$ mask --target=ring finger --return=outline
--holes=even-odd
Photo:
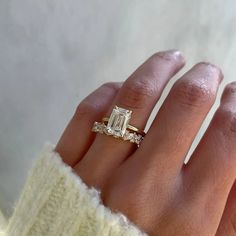
[[[127,79],[118,93],[115,99],[107,113],[107,117],[111,114],[112,108],[116,105],[125,109],[132,110],[132,116],[130,124],[140,129],[144,129],[147,121],[165,86],[171,77],[177,73],[184,65],[184,59],[180,52],[172,50],[155,54],[151,57],[142,65]],[[124,142],[105,135],[98,134],[93,144],[84,157],[75,167],[75,169],[79,175],[83,178],[88,185],[91,184],[101,186],[115,167],[116,167],[134,151],[135,145],[128,142]],[[93,172],[91,175],[91,168]]]

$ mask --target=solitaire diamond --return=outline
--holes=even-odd
[[[104,134],[120,139],[128,141],[135,144],[139,147],[145,135],[145,132],[129,124],[129,122],[131,118],[132,111],[122,108],[115,106],[109,118],[105,117],[102,120],[102,122],[97,122],[95,121],[91,130],[97,133]]]
[[[107,131],[108,133],[118,137],[124,137],[129,121],[130,120],[132,111],[121,108],[117,106],[115,106],[109,119],[107,126]]]

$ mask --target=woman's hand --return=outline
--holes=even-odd
[[[210,125],[188,163],[184,165],[184,160],[195,137],[202,123],[215,100],[218,88],[223,77],[220,69],[209,63],[198,63],[175,83],[156,116],[140,147],[136,148],[134,144],[108,136],[91,132],[94,121],[101,121],[104,116],[110,116],[112,109],[116,105],[126,109],[132,110],[132,118],[130,124],[144,130],[148,119],[166,84],[184,65],[184,59],[180,52],[172,50],[155,54],[136,70],[124,83],[108,83],[103,85],[91,94],[80,103],[72,119],[65,130],[56,148],[62,157],[65,163],[73,167],[86,184],[101,189],[103,203],[110,208],[121,212],[142,229],[151,235],[176,235],[217,236],[236,235],[236,187],[232,188],[236,174],[236,83],[231,83],[225,88],[220,105],[214,116]],[[228,203],[225,207],[228,196]]]

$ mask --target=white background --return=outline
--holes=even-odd
[[[184,71],[192,66],[196,62],[204,60],[220,65],[225,75],[225,80],[221,88],[221,92],[225,83],[234,80],[236,76],[236,2],[232,0],[168,0],[128,1],[112,0],[42,0],[38,1],[26,0],[0,0],[0,6],[0,207],[7,216],[11,214],[13,205],[17,198],[25,180],[27,172],[46,140],[56,143],[79,101],[99,85],[108,81],[122,81],[140,64],[148,57],[156,51],[173,48],[177,48],[183,51],[188,61]],[[196,143],[212,116],[211,112],[195,143]]]

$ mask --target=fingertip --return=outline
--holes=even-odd
[[[171,50],[161,51],[160,51],[154,54],[153,56],[162,57],[163,59],[170,60],[175,60],[179,61],[183,63],[185,63],[185,59],[183,53],[180,51],[176,49],[169,49]]]

